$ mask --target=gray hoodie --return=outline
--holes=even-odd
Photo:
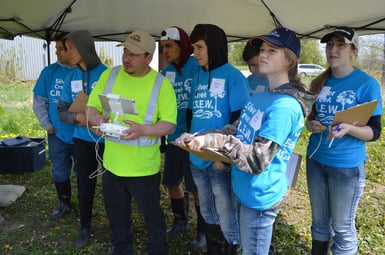
[[[74,45],[78,51],[84,61],[86,65],[87,70],[91,70],[95,67],[101,62],[99,58],[95,49],[95,45],[94,40],[92,36],[89,31],[85,30],[79,30],[77,31],[73,31],[66,35],[63,39],[63,45],[65,45],[65,40],[70,40]]]
[[[83,80],[86,84],[90,84],[89,83],[90,76],[89,71],[95,68],[101,62],[99,58],[95,49],[95,45],[94,40],[90,32],[86,30],[80,30],[76,31],[72,31],[63,38],[63,44],[65,47],[65,41],[70,40],[74,44],[86,66],[86,70],[84,70],[80,67],[78,62],[77,64],[83,73]],[[68,111],[70,104],[61,100],[60,100],[58,104],[59,119],[65,123],[71,124],[75,123],[74,118],[75,113]]]

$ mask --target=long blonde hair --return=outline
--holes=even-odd
[[[289,66],[288,72],[289,80],[290,82],[294,82],[301,83],[301,80],[299,76],[298,75],[297,64],[298,66],[298,59],[294,52],[291,50],[287,48],[284,48],[285,57],[291,62]]]
[[[319,94],[326,82],[330,76],[332,72],[330,65],[328,68],[313,80],[311,84],[310,91],[315,93],[318,94]],[[313,107],[312,111],[308,117],[309,120],[314,120],[316,112],[315,111],[315,105],[313,105]],[[357,51],[358,50],[356,46],[353,44],[351,44],[351,48],[353,51]],[[353,60],[352,58],[351,61]]]

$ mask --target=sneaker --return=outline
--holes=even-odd
[[[76,248],[80,249],[86,247],[89,243],[90,233],[90,229],[86,228],[82,228],[79,235],[75,241],[74,243]]]

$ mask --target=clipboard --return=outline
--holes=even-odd
[[[85,111],[88,99],[88,95],[83,91],[80,91],[75,99],[69,108],[68,111],[73,112],[83,112]]]
[[[300,154],[296,153],[293,152],[288,162],[286,170],[286,175],[288,179],[290,187],[294,188],[296,185],[298,178],[302,157]]]
[[[188,152],[193,154],[207,161],[220,161],[228,164],[232,164],[232,160],[228,157],[224,155],[216,149],[212,148],[205,148],[201,151],[191,150],[189,146],[181,146],[174,142],[171,143],[173,144],[184,150],[188,151]]]
[[[364,126],[366,125],[374,110],[378,103],[378,99],[373,101],[364,103],[350,108],[346,110],[336,112],[332,123],[330,124],[333,126],[339,123],[348,123],[355,126]],[[326,139],[329,140],[333,137],[332,136],[329,132]]]

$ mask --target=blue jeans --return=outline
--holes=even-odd
[[[231,166],[227,167],[226,169],[220,170],[214,168],[213,165],[205,169],[198,169],[191,165],[191,169],[194,181],[197,187],[201,213],[206,223],[220,225],[222,231],[226,239],[229,244],[236,244],[240,243],[239,228],[236,213],[235,199],[231,189]]]
[[[51,160],[52,164],[52,170],[53,178],[55,182],[62,182],[66,181],[70,179],[71,171],[74,166],[74,171],[77,172],[74,162],[74,157],[73,144],[69,144],[61,140],[54,134],[48,134],[48,142],[49,156]]]
[[[263,211],[250,208],[244,206],[238,202],[237,203],[238,214],[240,233],[242,251],[242,255],[268,255],[272,237],[273,229],[273,225],[279,209],[273,210],[274,209],[263,210]]]
[[[312,211],[312,227],[311,225],[312,239],[320,241],[328,241],[332,239],[334,242],[331,248],[334,255],[354,255],[358,250],[358,243],[356,234],[355,221],[356,213],[359,201],[362,195],[365,184],[366,175],[365,170],[365,162],[356,168],[338,168],[326,166],[319,163],[312,159],[307,158],[307,176],[308,188]]]
[[[160,203],[160,173],[151,176],[137,177],[119,177],[106,170],[102,177],[102,187],[105,206],[111,230],[111,239],[114,255],[133,255],[139,253],[134,251],[134,237],[132,231],[132,198],[134,198],[138,208],[143,215],[145,224],[147,229],[148,245],[148,254],[153,255],[168,255],[168,249],[165,219]]]

